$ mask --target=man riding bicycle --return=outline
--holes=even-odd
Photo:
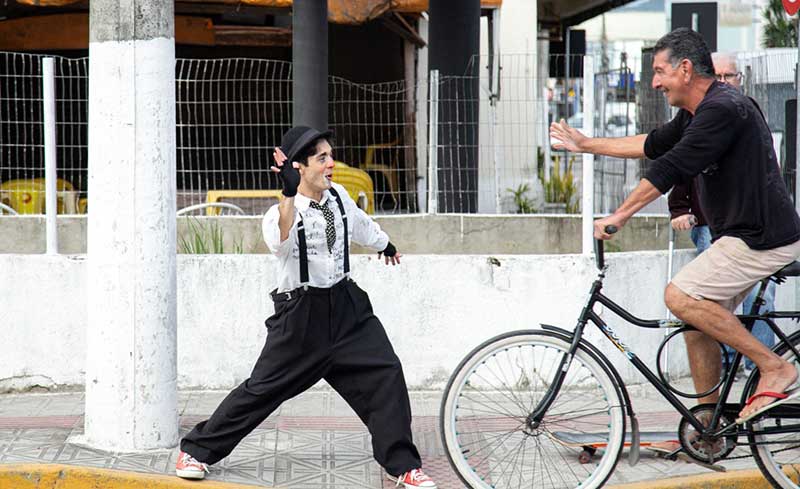
[[[610,239],[605,226],[622,228],[630,217],[677,184],[694,180],[712,233],[713,243],[705,252],[682,269],[665,289],[665,302],[674,315],[702,332],[685,336],[693,381],[698,392],[706,392],[717,384],[720,374],[721,356],[717,341],[726,343],[752,360],[761,372],[757,390],[740,413],[741,421],[755,416],[777,399],[800,395],[800,391],[791,389],[798,377],[797,371],[751,335],[732,313],[757,282],[771,275],[800,256],[800,221],[781,177],[768,126],[755,102],[735,89],[716,80],[710,53],[700,34],[682,27],[661,37],[654,49],[652,86],[663,92],[670,105],[681,109],[673,120],[650,133],[618,138],[589,138],[562,121],[551,124],[550,133],[557,142],[554,148],[626,158],[648,158],[652,160],[644,177],[619,208],[611,216],[595,221],[594,234],[597,239]],[[714,392],[699,402],[716,402],[719,394]]]

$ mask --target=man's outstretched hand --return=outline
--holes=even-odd
[[[566,149],[567,151],[579,153],[583,151],[581,146],[588,138],[579,131],[571,127],[563,118],[558,122],[553,122],[550,126],[550,137],[556,140],[553,144],[554,149],[562,150]]]

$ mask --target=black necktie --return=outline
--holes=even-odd
[[[334,222],[334,217],[333,213],[327,204],[325,205],[321,205],[314,201],[310,201],[310,207],[321,211],[326,221],[326,234],[328,250],[331,252],[336,239],[336,232]]]

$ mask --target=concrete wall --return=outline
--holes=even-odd
[[[407,215],[403,216],[380,216],[375,218],[402,252],[420,254],[559,254],[580,252],[581,244],[580,232],[581,226],[580,216],[566,215]],[[268,253],[261,234],[261,217],[235,217],[213,218],[178,218],[179,252],[181,237],[190,239],[190,223],[199,225],[208,232],[214,224],[221,227],[225,241],[225,252],[232,252],[238,245],[244,253]],[[43,253],[45,249],[44,216],[0,216],[0,253]],[[637,216],[632,219],[624,230],[609,246],[612,251],[666,250],[668,242],[668,222],[665,216]],[[86,217],[59,217],[59,252],[66,254],[86,253]],[[680,248],[693,248],[687,233],[678,233],[676,246]],[[365,252],[354,246],[355,253]]]
[[[572,329],[595,274],[591,259],[578,255],[496,255],[406,256],[400,267],[386,267],[372,256],[361,255],[353,260],[354,278],[367,291],[403,363],[410,387],[440,387],[465,353],[490,337],[511,330],[533,328],[544,322]],[[271,255],[183,255],[178,257],[178,382],[180,387],[230,388],[247,377],[267,335],[262,321],[274,311],[267,294],[275,284],[276,262]],[[49,256],[0,254],[0,309],[3,313],[3,353],[0,357],[0,390],[80,385],[84,382],[87,312],[87,265],[85,256]],[[664,318],[662,292],[666,279],[666,252],[610,253],[606,293],[636,314],[646,318]],[[624,325],[616,329],[619,336],[652,366],[662,331],[644,330]],[[641,379],[593,327],[587,337],[610,357],[626,379],[640,383]],[[789,284],[780,287],[778,304],[785,309],[793,309],[796,288]],[[673,348],[671,355],[672,370],[686,373],[686,360],[681,348]],[[692,252],[676,253],[676,268],[692,258]],[[622,322],[604,310],[602,314],[613,326]]]

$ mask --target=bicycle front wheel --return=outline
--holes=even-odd
[[[746,423],[747,428],[753,433],[747,437],[754,457],[760,470],[775,488],[792,489],[800,488],[798,481],[800,474],[800,401],[796,400],[776,407],[774,411],[768,411],[754,422]],[[784,345],[776,353],[800,370],[800,363],[791,349]],[[758,381],[758,373],[754,370],[743,400],[755,393]],[[800,337],[796,334],[789,337],[791,344],[800,352]]]
[[[572,360],[563,384],[541,423],[533,428],[526,420],[547,391],[570,344],[562,336],[546,331],[517,331],[498,336],[480,345],[463,360],[451,377],[446,387],[440,412],[440,425],[444,447],[451,464],[463,482],[473,489],[500,489],[526,487],[547,488],[597,488],[604,484],[614,469],[624,444],[625,418],[620,388],[604,362],[587,349],[579,348]]]

